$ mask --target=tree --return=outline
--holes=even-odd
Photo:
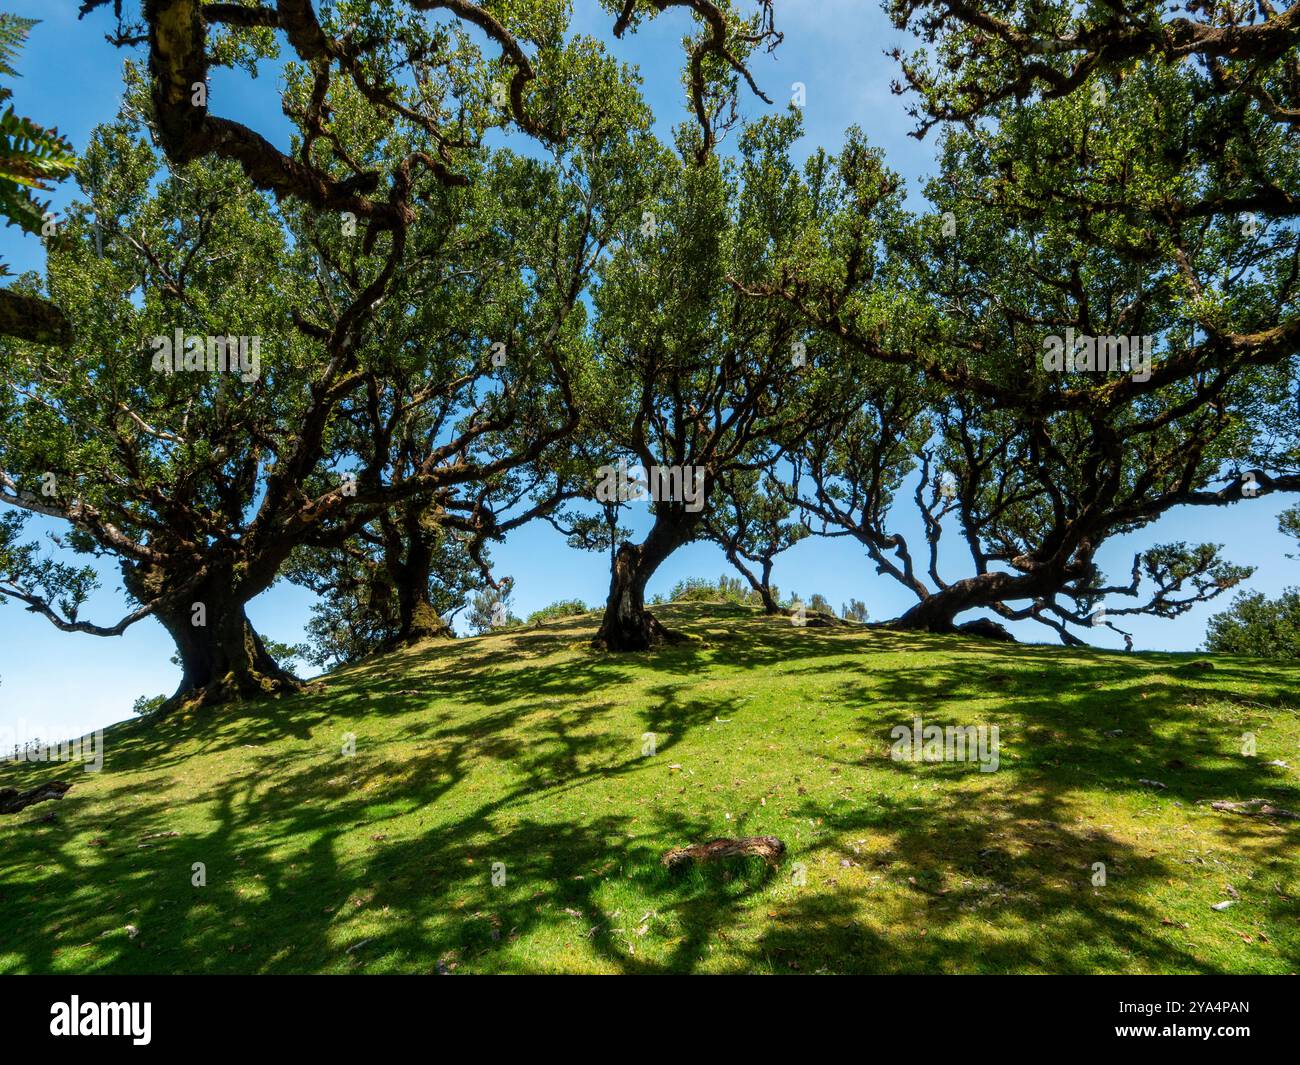
[[[746,65],[750,56],[758,49],[773,51],[784,37],[775,27],[774,14],[775,0],[756,0],[754,13],[746,18],[741,17],[734,0],[716,3],[705,0],[601,0],[606,10],[619,13],[613,32],[619,37],[642,21],[673,8],[689,8],[703,24],[700,35],[685,42],[690,56],[685,79],[689,105],[698,123],[699,133],[694,149],[695,163],[704,163],[717,147],[720,130],[724,132],[737,122],[736,101],[741,79],[767,104],[772,102],[758,87]]]
[[[480,635],[502,628],[515,627],[523,623],[510,609],[511,583],[507,578],[498,587],[478,593],[473,597],[467,617],[468,624],[475,635]]]
[[[639,214],[641,191],[634,162],[652,146],[648,113],[630,90],[620,93],[616,71],[608,67],[599,118],[589,129],[574,131],[565,147],[553,147],[550,167],[500,151],[466,192],[480,217],[473,229],[435,224],[424,249],[432,268],[406,269],[390,288],[388,327],[365,374],[364,401],[351,406],[335,437],[338,449],[354,457],[366,477],[404,484],[443,470],[451,477],[441,488],[408,494],[377,515],[355,509],[323,524],[310,539],[298,575],[327,588],[331,570],[351,567],[346,555],[379,551],[397,612],[394,629],[384,601],[369,628],[388,633],[386,646],[450,634],[439,607],[428,599],[437,544],[454,534],[487,585],[495,584],[480,551],[531,521],[550,517],[564,504],[584,494],[590,475],[589,452],[596,445],[580,417],[597,399],[599,383],[582,369],[590,348],[583,297],[592,271],[625,216]],[[438,394],[443,380],[456,383],[452,393]],[[468,576],[458,586],[478,587]]]
[[[687,578],[674,585],[667,597],[657,596],[652,599],[652,606],[668,602],[675,603],[682,602],[729,603],[747,605],[762,605],[762,600],[758,592],[746,586],[746,581],[723,574],[715,582],[705,578]],[[779,589],[772,588],[772,595],[779,596]]]
[[[594,296],[597,358],[608,378],[620,384],[622,395],[594,415],[613,446],[633,461],[604,471],[605,490],[598,498],[618,498],[618,484],[634,474],[645,478],[638,494],[649,496],[654,525],[641,544],[625,543],[617,551],[610,591],[596,644],[612,651],[645,650],[670,635],[645,607],[644,592],[650,577],[677,548],[703,535],[719,479],[772,464],[777,441],[795,436],[805,422],[791,395],[803,365],[795,355],[803,341],[787,309],[747,299],[734,282],[757,283],[775,247],[783,248],[803,222],[783,197],[789,176],[788,147],[799,131],[795,117],[765,121],[747,130],[740,143],[741,160],[735,174],[713,156],[697,163],[688,136],[682,134],[683,163],[665,154],[651,162],[660,181],[658,196],[600,269]]]
[[[703,523],[707,536],[722,548],[728,559],[749,584],[769,615],[779,613],[781,608],[771,583],[771,574],[776,556],[808,536],[811,531],[803,522],[790,520],[794,508],[782,494],[773,477],[756,470],[737,470],[718,478],[715,483],[718,500]]]
[[[1113,451],[1109,471],[1104,451],[1092,445],[1093,422],[1062,417],[1019,420],[1006,412],[989,412],[963,398],[953,398],[949,410],[920,419],[913,429],[914,462],[885,463],[875,419],[839,438],[836,449],[808,449],[805,473],[814,488],[806,506],[824,521],[831,535],[850,534],[864,545],[879,570],[914,592],[919,603],[891,625],[948,633],[961,613],[978,606],[991,609],[1009,620],[1035,620],[1051,627],[1067,643],[1081,642],[1066,626],[1110,626],[1123,616],[1145,614],[1172,618],[1232,587],[1252,571],[1221,561],[1216,545],[1166,544],[1135,554],[1128,584],[1108,584],[1092,562],[1097,547],[1111,536],[1145,524],[1179,497],[1182,477],[1212,477],[1213,464],[1195,468],[1197,449],[1212,444],[1217,430],[1212,419],[1188,421],[1181,434],[1156,442],[1162,452],[1146,441],[1129,459]],[[903,535],[889,527],[896,494],[906,476],[914,479],[911,497],[925,529],[925,560],[922,564]],[[971,560],[975,576],[945,581],[940,553],[943,531],[955,524]],[[1107,596],[1142,597],[1132,606],[1104,603]],[[1016,599],[1027,600],[1027,606],[1012,608]]]
[[[1048,181],[1015,183],[1026,192],[1074,212],[1085,230],[1118,215],[1171,229],[1183,246],[1209,225],[1236,226],[1260,244],[1300,211],[1295,127],[1300,118],[1300,80],[1295,46],[1300,39],[1300,15],[1293,7],[1280,12],[1271,4],[1194,3],[1181,16],[1155,0],[1123,5],[1074,5],[1061,0],[1011,0],[992,9],[955,0],[890,0],[894,24],[917,31],[930,48],[906,57],[896,50],[903,76],[893,91],[911,94],[920,137],[938,123],[957,122],[968,127],[1034,99],[1085,106],[1102,116],[1119,100],[1129,115],[1142,110],[1144,135],[1124,141],[1146,149],[1143,167],[1097,169],[1093,184],[1058,190]],[[1300,334],[1300,318],[1293,307],[1256,330],[1226,330],[1206,299],[1193,312],[1209,346],[1251,353],[1261,363],[1290,358]]]
[[[1285,533],[1300,541],[1300,505],[1295,505],[1282,512],[1279,518],[1279,528]]]
[[[328,7],[305,0],[277,0],[276,4],[204,3],[200,0],[140,0],[138,17],[128,0],[81,0],[82,17],[112,4],[117,26],[109,40],[121,47],[148,46],[152,102],[162,149],[171,161],[184,165],[204,156],[236,162],[258,188],[297,199],[316,209],[351,213],[374,229],[400,229],[411,211],[405,199],[375,195],[418,164],[449,186],[464,185],[470,177],[460,166],[481,148],[485,129],[510,126],[551,145],[571,137],[574,115],[600,101],[601,84],[586,79],[591,40],[568,35],[568,5],[554,0],[480,4],[469,0],[350,0]],[[699,36],[688,40],[687,98],[699,124],[698,150],[706,156],[735,117],[735,98],[742,79],[761,96],[745,64],[757,48],[774,49],[782,39],[773,22],[773,0],[755,0],[753,14],[743,17],[734,0],[600,0],[615,19],[612,31],[617,38],[672,9],[688,10],[701,25]],[[307,134],[295,155],[282,152],[257,131],[211,111],[206,85],[211,66],[240,66],[255,75],[254,63],[279,55],[275,33],[283,34],[296,61],[311,72],[311,93],[294,115]],[[338,151],[337,135],[347,127],[330,104],[337,94],[359,94],[377,111],[412,124],[427,150],[380,160]],[[465,31],[470,27],[501,52],[488,77],[468,75],[457,57],[478,52]],[[432,11],[450,16],[450,25],[422,17]]]
[[[1206,650],[1218,653],[1259,657],[1300,659],[1300,588],[1287,588],[1277,599],[1269,599],[1261,592],[1241,592],[1233,600],[1229,609],[1211,617],[1207,627]]]
[[[151,194],[158,162],[125,123],[100,135],[87,160],[87,174],[98,174],[99,219],[111,237],[107,255],[99,259],[83,206],[50,258],[53,293],[87,330],[72,351],[54,360],[19,345],[5,353],[3,504],[69,522],[76,533],[69,546],[121,559],[126,592],[139,606],[115,626],[91,626],[75,616],[88,591],[88,577],[9,546],[3,591],[65,628],[109,636],[152,613],[176,640],[185,673],[175,698],[220,699],[294,687],[247,623],[243,604],[272,584],[296,547],[346,538],[404,501],[464,490],[534,461],[577,425],[568,374],[584,349],[569,342],[580,331],[582,278],[599,238],[592,187],[576,190],[544,160],[475,164],[480,185],[448,185],[433,174],[407,173],[392,202],[420,201],[423,211],[390,231],[355,236],[348,219],[317,215],[290,203],[278,214],[231,163],[169,168]],[[158,372],[160,344],[169,345],[182,317],[212,337],[244,336],[244,350],[267,338],[262,372]],[[482,315],[446,327],[461,330],[450,348],[431,352],[417,332],[428,319],[407,315],[408,299],[437,286],[482,296]],[[403,126],[383,123],[360,99],[339,98],[335,114],[354,108],[349,129],[366,144],[336,141],[343,153],[411,156]],[[413,464],[392,457],[397,426],[429,416],[449,430]],[[509,385],[495,379],[486,341],[492,314],[507,317],[513,346]],[[494,257],[493,241],[519,249],[519,257]],[[595,158],[605,142],[595,136],[580,145]],[[290,79],[291,100],[310,86]],[[195,369],[204,368],[201,338]]]
[[[1111,5],[1077,6],[1058,0],[1014,0],[993,7],[954,0],[891,0],[889,7],[895,26],[916,31],[931,48],[906,57],[895,49],[904,79],[893,86],[896,93],[913,92],[920,136],[941,121],[972,121],[1010,100],[1061,98],[1082,90],[1094,91],[1099,74],[1119,82],[1139,64],[1184,65],[1197,70],[1199,108],[1185,113],[1194,133],[1183,145],[1213,158],[1215,133],[1228,135],[1237,145],[1259,147],[1258,135],[1296,123],[1296,45],[1300,38],[1300,19],[1293,7],[1280,12],[1270,3],[1239,5],[1197,3],[1178,11],[1154,0],[1139,0],[1121,7]],[[1217,152],[1224,171],[1237,170],[1237,176],[1254,187],[1255,202],[1220,203],[1212,209],[1248,209],[1265,200],[1293,212],[1293,202],[1275,186],[1267,172],[1282,161],[1261,152]]]
[[[1239,592],[1228,609],[1211,617],[1207,627],[1206,650],[1213,652],[1271,658],[1300,658],[1300,588],[1287,588],[1274,600],[1259,592]],[[1300,541],[1300,505],[1283,510],[1278,519],[1279,531]]]
[[[1297,485],[1295,478],[1250,470],[1245,462],[1261,429],[1255,397],[1291,358],[1296,317],[1295,233],[1285,225],[1258,232],[1230,217],[1192,222],[1162,210],[1161,200],[1202,180],[1198,162],[1174,152],[1195,85],[1188,72],[1155,64],[1130,73],[1099,107],[1087,93],[989,108],[986,123],[947,131],[941,174],[928,188],[935,213],[915,216],[888,241],[894,263],[890,285],[858,263],[877,238],[849,212],[817,255],[791,263],[777,292],[859,356],[843,365],[844,376],[863,379],[862,398],[845,408],[865,412],[851,447],[827,440],[807,451],[811,512],[863,542],[879,567],[909,587],[920,600],[896,625],[950,632],[959,613],[978,607],[1046,623],[1068,640],[1064,625],[1087,625],[1104,595],[1139,596],[1143,580],[1154,586],[1146,601],[1106,612],[1171,614],[1219,594],[1249,572],[1221,561],[1212,545],[1163,545],[1137,557],[1128,584],[1109,584],[1094,568],[1095,551],[1108,538],[1139,529],[1176,505],[1217,506]],[[886,527],[888,505],[910,469],[920,470],[916,501],[925,523],[930,562],[926,580],[901,538]],[[939,572],[937,543],[946,519],[957,522],[975,572],[947,581]],[[843,182],[857,189],[879,169],[852,141],[839,162]],[[879,433],[899,441],[924,410],[925,429],[911,432],[910,458],[872,445]],[[861,361],[898,368],[903,380],[881,386]],[[907,410],[893,394],[912,388],[919,370],[928,391]],[[945,497],[931,478],[942,472],[954,493]],[[892,411],[903,412],[894,432],[885,431]]]
[[[834,617],[835,613],[833,607],[825,596],[820,593],[815,592],[805,600],[797,594],[792,601],[797,605],[802,607],[808,612],[816,614],[824,614]]]
[[[54,354],[15,342],[2,349],[0,503],[68,523],[67,546],[76,553],[117,557],[127,595],[138,606],[113,626],[83,622],[78,613],[93,585],[93,569],[71,567],[16,544],[24,515],[11,516],[1,592],[67,630],[114,636],[145,616],[156,616],[177,643],[185,674],[181,690],[200,689],[229,675],[243,689],[271,690],[290,683],[246,621],[242,604],[272,581],[277,560],[256,568],[245,563],[252,545],[245,513],[270,441],[284,419],[305,417],[302,388],[266,389],[260,370],[260,341],[268,326],[281,328],[284,342],[275,360],[288,372],[311,359],[289,326],[287,304],[308,302],[293,257],[268,205],[225,166],[161,174],[151,153],[124,122],[96,133],[80,178],[87,193],[92,175],[100,177],[98,218],[111,250],[101,259],[89,209],[77,204],[50,254],[50,289],[76,326],[73,346]],[[220,356],[235,369],[187,374],[153,357],[173,345],[175,330],[221,337]],[[206,357],[202,336],[192,352],[201,367]]]
[[[530,614],[525,623],[531,625],[572,618],[589,612],[589,608],[582,600],[560,600]]]
[[[78,618],[94,575],[42,557],[6,525],[0,591],[64,628],[108,636],[152,613],[175,638],[185,674],[175,697],[211,700],[294,687],[244,616],[244,603],[274,582],[295,550],[340,548],[390,520],[407,537],[383,563],[398,596],[427,589],[419,534],[433,514],[439,527],[468,529],[471,549],[506,530],[485,495],[521,498],[512,471],[551,464],[555,446],[579,424],[573,373],[584,356],[582,292],[608,234],[624,230],[622,201],[638,201],[636,161],[649,123],[629,78],[587,38],[568,39],[563,5],[531,2],[496,15],[468,1],[344,4],[320,12],[304,0],[261,6],[146,0],[134,24],[115,0],[118,45],[149,45],[149,83],[132,87],[131,115],[147,122],[169,165],[159,193],[148,191],[159,163],[123,129],[86,169],[97,217],[112,233],[105,262],[90,261],[85,206],[50,261],[55,281],[98,335],[51,366],[22,346],[7,351],[6,440],[0,503],[70,523],[72,550],[117,556],[134,609],[116,625],[96,626]],[[141,347],[173,336],[169,313],[204,315],[220,355],[229,321],[244,317],[255,342],[270,323],[278,349],[267,387],[256,367],[236,397],[227,378],[142,373]],[[292,155],[209,108],[207,76],[212,65],[245,66],[275,56],[277,29],[304,65],[285,68],[284,109],[297,130]],[[729,5],[692,4],[709,27],[697,50],[691,91],[696,102],[721,100],[766,30],[751,35]],[[430,314],[473,311],[438,328],[455,336],[447,352],[431,353],[413,334],[422,297],[451,290],[463,298],[431,302]],[[551,160],[525,160],[483,148],[485,135],[505,120],[545,146]],[[502,61],[489,65],[463,29],[468,24],[502,49]],[[557,482],[519,521],[569,498]],[[639,13],[630,3],[620,9],[619,31],[669,5]],[[499,344],[510,353],[505,370],[483,356]],[[419,12],[452,13],[450,26],[424,21]],[[709,103],[699,138],[717,129]],[[493,243],[524,252],[492,257]]]
[[[856,599],[850,599],[849,604],[842,604],[840,616],[844,619],[864,624],[869,620],[869,611],[864,602]]]
[[[398,527],[393,512],[383,512],[377,520],[331,552],[301,548],[287,568],[286,578],[318,593],[307,628],[311,641],[309,660],[319,666],[352,663],[374,653],[426,639],[452,637],[451,621],[486,584],[463,542],[448,529],[412,508],[395,512],[415,522],[416,527]]]

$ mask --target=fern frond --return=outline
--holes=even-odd
[[[0,13],[0,76],[17,77],[17,72],[12,65],[34,26],[41,20],[22,17],[7,13]]]

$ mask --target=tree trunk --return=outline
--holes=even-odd
[[[407,535],[404,542],[405,556],[401,561],[390,561],[388,567],[397,592],[398,602],[398,630],[392,642],[397,645],[407,645],[430,639],[451,639],[454,634],[432,603],[429,591],[434,552],[433,539],[418,523],[418,514],[408,524]]]
[[[301,682],[275,661],[245,615],[245,603],[264,588],[238,584],[229,570],[223,567],[212,570],[200,584],[177,596],[173,603],[154,612],[156,617],[173,639],[182,669],[182,682],[163,708],[165,713],[184,704],[207,705],[301,689]],[[126,571],[128,589],[140,598],[168,585],[182,586],[186,582],[171,575]]]
[[[71,787],[70,783],[59,780],[54,780],[36,786],[24,792],[11,788],[0,788],[0,814],[14,814],[34,804],[51,800],[61,799]]]
[[[907,631],[919,631],[944,634],[956,631],[955,619],[958,614],[978,604],[970,604],[963,597],[947,595],[942,591],[931,595],[906,611],[901,616],[886,624],[886,628]]]
[[[959,631],[961,627],[955,624],[955,617],[966,611],[1018,599],[1033,599],[1059,587],[1068,577],[1059,577],[1054,571],[1043,569],[1032,573],[1016,574],[989,572],[958,581],[939,591],[929,595],[896,619],[883,625],[886,629],[947,634]]]
[[[770,866],[774,867],[779,864],[786,851],[785,843],[776,836],[758,836],[741,838],[720,838],[707,843],[675,848],[665,853],[660,862],[669,869],[676,869],[700,863],[738,856],[759,856]]]
[[[781,612],[781,608],[773,597],[771,589],[771,575],[772,563],[771,559],[764,559],[762,577],[758,590],[766,615],[775,615]]]
[[[408,596],[399,593],[399,630],[396,641],[403,644],[412,644],[432,639],[453,639],[454,634],[451,628],[442,617],[425,593]]]
[[[644,590],[651,576],[676,548],[690,540],[693,524],[688,518],[675,514],[659,516],[645,541],[639,545],[623,543],[615,556],[610,591],[604,616],[594,644],[612,651],[644,651],[674,637],[644,606]]]
[[[772,558],[764,558],[762,562],[762,573],[761,578],[753,573],[751,569],[744,563],[734,543],[724,543],[724,551],[728,559],[747,581],[755,593],[759,596],[767,615],[775,615],[782,611],[772,596],[770,579],[773,562]]]
[[[207,600],[195,598],[205,606],[206,624],[198,625],[193,609],[179,611],[175,614],[159,615],[159,620],[175,641],[183,672],[180,686],[163,707],[166,711],[183,704],[214,705],[243,698],[252,698],[300,688],[300,682],[274,660],[247,618],[242,603]]]

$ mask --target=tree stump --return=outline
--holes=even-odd
[[[723,838],[706,843],[671,849],[664,854],[660,862],[669,869],[678,869],[696,862],[707,862],[737,856],[755,855],[762,858],[770,866],[775,867],[780,861],[786,850],[784,842],[773,836],[757,836],[737,839]]]
[[[0,789],[0,814],[12,814],[17,813],[29,806],[41,802],[61,798],[71,788],[71,784],[64,781],[55,780],[39,785],[24,792],[11,788]]]

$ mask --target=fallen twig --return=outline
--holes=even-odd
[[[1257,798],[1241,802],[1221,801],[1211,802],[1210,806],[1214,809],[1224,812],[1231,812],[1249,816],[1275,817],[1279,818],[1300,820],[1300,813],[1275,806],[1263,799]]]

